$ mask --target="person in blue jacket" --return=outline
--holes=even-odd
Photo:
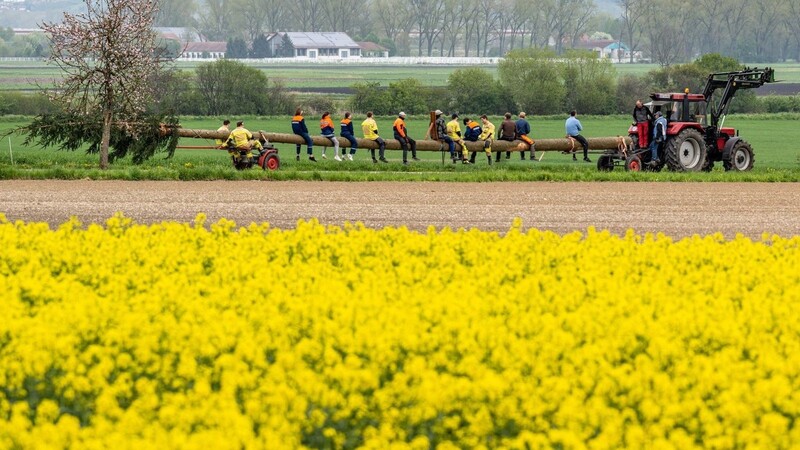
[[[351,144],[350,154],[346,156],[348,160],[353,161],[353,156],[355,155],[357,147],[357,143],[356,139],[354,135],[354,130],[353,126],[350,112],[345,112],[343,118],[340,123],[340,136],[344,138],[348,139]],[[346,153],[343,149],[343,157]]]
[[[469,141],[478,141],[479,137],[483,131],[479,123],[469,118],[464,118],[463,122],[465,126],[464,140]]]
[[[577,113],[574,109],[570,112],[570,116],[565,123],[565,129],[568,138],[571,138],[580,143],[583,147],[584,156],[583,161],[588,162],[592,162],[588,157],[588,149],[589,145],[587,140],[579,133],[582,131],[582,126],[580,122],[576,117]],[[573,160],[577,162],[577,158],[573,149]]]
[[[313,154],[313,143],[304,120],[302,108],[297,108],[294,116],[292,119],[292,129],[295,134],[303,137],[307,145],[307,152],[309,156],[309,160],[313,162],[317,162]],[[300,159],[301,144],[296,144],[296,160],[299,161]]]

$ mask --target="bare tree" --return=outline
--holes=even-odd
[[[200,0],[200,12],[198,20],[199,29],[205,38],[213,41],[217,41],[226,39],[233,29],[234,13],[235,9],[232,5],[232,0]]]
[[[144,111],[151,98],[151,86],[149,80],[158,71],[161,61],[157,52],[155,37],[151,27],[158,9],[154,0],[85,0],[86,12],[76,15],[65,13],[61,23],[43,23],[41,27],[49,37],[53,49],[48,61],[61,69],[65,76],[52,94],[54,100],[68,112],[80,117],[95,118],[94,111],[101,111],[103,124],[99,151],[101,169],[107,169],[109,161],[109,145],[112,127],[126,128],[135,133],[136,121]]]
[[[640,19],[644,16],[645,9],[644,6],[645,0],[616,0],[621,8],[622,12],[621,16],[623,24],[623,28],[627,37],[627,41],[630,51],[630,62],[634,63],[634,54],[638,47],[639,43],[638,37],[641,33],[639,23]]]

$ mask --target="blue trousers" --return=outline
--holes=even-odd
[[[304,138],[305,141],[307,146],[307,151],[308,155],[313,155],[313,142],[309,134],[307,133],[294,133]],[[297,144],[296,147],[296,154],[299,155],[301,150],[301,144]]]

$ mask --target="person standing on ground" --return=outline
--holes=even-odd
[[[379,136],[377,125],[373,117],[373,113],[371,111],[366,114],[367,118],[362,123],[362,129],[365,139],[371,140],[377,143],[379,147],[380,162],[388,163],[385,157],[385,141]],[[377,163],[379,161],[375,157],[375,149],[370,149],[372,157],[373,163]]]
[[[342,160],[339,154],[339,144],[338,140],[335,135],[335,128],[334,123],[330,116],[330,112],[325,111],[322,116],[320,122],[321,135],[325,137],[331,141],[334,145],[335,153],[334,159],[337,161],[342,161]],[[325,147],[323,147],[322,154],[322,159],[327,159],[325,153]]]
[[[408,165],[407,153],[410,146],[411,149],[413,161],[420,161],[416,154],[416,141],[410,138],[408,135],[405,123],[406,114],[402,111],[398,114],[398,118],[393,123],[394,138],[399,141],[403,152],[403,164]]]
[[[641,100],[637,100],[632,113],[634,123],[637,129],[638,141],[638,148],[647,148],[648,146],[650,121],[652,121],[654,116],[648,107],[642,104]]]
[[[580,122],[577,118],[577,113],[575,109],[570,112],[570,116],[565,123],[565,128],[567,137],[579,142],[583,147],[584,156],[583,161],[588,162],[592,162],[588,157],[588,149],[589,145],[587,140],[579,133],[582,131],[582,126]],[[572,153],[573,157],[573,161],[578,161],[573,147]]]
[[[666,140],[667,134],[666,135],[667,122],[660,110],[655,113],[655,119],[653,134],[653,140],[650,144],[651,158],[650,165],[656,166],[661,163],[658,156],[660,148]]]
[[[346,156],[348,160],[353,161],[353,156],[355,155],[357,147],[357,143],[356,139],[354,135],[354,129],[352,123],[351,116],[351,112],[345,112],[344,117],[340,123],[340,136],[349,140],[351,147],[349,156],[344,149],[342,152],[343,159]]]
[[[225,119],[223,122],[222,126],[221,126],[216,130],[219,132],[224,132],[226,136],[230,136],[230,130],[229,128],[230,120]],[[217,146],[217,148],[221,149],[225,148],[225,140],[223,139],[218,138],[215,142]]]
[[[313,155],[313,142],[310,136],[306,125],[304,121],[303,110],[298,107],[292,120],[292,129],[295,134],[303,137],[307,145],[307,151],[310,161],[315,162],[317,161]],[[301,144],[296,144],[296,160],[299,161],[300,159]]]
[[[433,135],[433,130],[436,129],[436,135],[439,141],[448,145],[450,155],[452,160],[455,161],[455,143],[451,137],[447,135],[447,128],[445,119],[442,111],[437,109],[434,113],[436,118],[434,122],[430,127],[425,137],[427,139]]]
[[[468,150],[461,136],[461,131],[460,126],[458,122],[458,117],[459,117],[457,113],[453,113],[451,116],[452,120],[446,124],[446,130],[447,136],[451,138],[456,144],[460,145],[462,150],[462,154],[461,159],[463,164],[469,164],[468,157]],[[455,164],[457,159],[453,154],[453,163]]]
[[[516,137],[516,127],[515,123],[511,118],[511,113],[504,113],[504,119],[498,131],[497,135],[497,139],[510,142],[514,141]],[[503,152],[498,152],[495,158],[495,162],[499,162],[501,158],[501,153]],[[510,159],[511,152],[509,150],[506,154],[506,159]]]
[[[526,143],[530,146],[530,160],[535,161],[535,151],[533,146],[534,142],[528,135],[531,133],[530,125],[526,119],[526,112],[519,112],[518,119],[515,123],[516,127],[516,139],[521,140]],[[526,159],[525,158],[525,151],[520,152],[522,160]]]

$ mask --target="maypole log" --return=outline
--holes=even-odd
[[[580,143],[567,138],[559,138],[555,139],[536,139],[534,146],[536,151],[583,151]],[[631,139],[625,136],[609,137],[587,138],[590,150],[599,150],[616,149],[623,145],[627,147],[631,145]],[[178,137],[187,138],[210,139],[226,139],[229,133],[212,130],[177,128]],[[297,144],[305,145],[305,140],[299,135],[283,133],[260,132],[270,143]],[[492,144],[492,152],[509,151],[527,151],[531,148],[522,141],[507,141],[495,140]],[[435,140],[417,140],[417,151],[433,151],[437,152],[448,149],[447,145]],[[364,149],[377,149],[378,145],[372,140],[357,138],[357,147]],[[312,136],[313,145],[317,146],[332,147],[331,140],[321,136]],[[469,151],[484,152],[483,141],[479,142],[465,142]],[[387,150],[401,150],[399,141],[392,139],[385,139]],[[350,142],[346,138],[338,137],[341,148],[350,148]],[[258,137],[258,131],[253,131],[254,136]]]

